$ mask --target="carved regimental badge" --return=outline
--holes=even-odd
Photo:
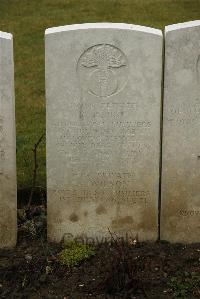
[[[81,88],[89,93],[94,95],[98,97],[108,97],[116,94],[120,92],[125,86],[127,82],[128,72],[128,63],[127,59],[125,55],[122,51],[115,47],[111,45],[107,44],[100,44],[89,48],[82,54],[78,62],[77,70],[80,80]]]

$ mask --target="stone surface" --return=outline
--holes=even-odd
[[[153,240],[157,238],[159,174],[160,130],[161,79],[162,69],[162,34],[160,30],[131,25],[102,23],[103,24],[91,24],[73,25],[55,28],[51,28],[46,31],[46,87],[47,109],[47,174],[48,196],[48,237],[50,241],[60,241],[64,235],[68,237],[81,237],[86,243],[90,237],[97,242],[110,238],[109,230],[123,237],[132,237],[138,235],[139,240]]]
[[[14,97],[14,75],[13,52],[13,43],[12,34],[0,32],[0,248],[11,247],[16,244],[17,223],[16,184],[16,151],[15,122]]]
[[[162,196],[161,229],[161,238],[167,240],[175,242],[200,242],[200,21],[195,21],[186,23],[173,25],[166,27],[165,72],[164,106],[163,157]]]

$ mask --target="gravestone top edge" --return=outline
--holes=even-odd
[[[13,40],[12,39],[13,37],[11,33],[4,32],[0,31],[0,38],[5,39]]]
[[[45,35],[47,35],[56,33],[78,30],[97,29],[114,29],[129,30],[141,32],[162,36],[162,31],[158,29],[153,28],[139,25],[128,24],[124,23],[115,23],[104,22],[100,23],[91,23],[77,24],[61,26],[49,28],[45,30]]]
[[[187,29],[187,28],[200,26],[200,20],[194,20],[196,21],[191,21],[187,22],[174,24],[166,26],[165,27],[165,34],[171,31],[179,30],[183,29]]]

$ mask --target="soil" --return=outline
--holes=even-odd
[[[166,298],[200,298],[200,280],[192,286],[192,279],[188,281],[187,279],[180,279],[184,275],[187,277],[194,273],[200,278],[200,244],[192,244],[188,245],[178,244],[171,244],[166,242],[144,243],[137,241],[129,243],[122,243],[114,237],[112,244],[100,244],[95,246],[95,255],[76,266],[71,268],[60,264],[58,258],[58,253],[63,249],[63,244],[49,244],[46,240],[46,219],[45,215],[46,211],[44,206],[31,207],[29,213],[20,208],[18,212],[19,220],[18,243],[15,249],[9,250],[0,250],[0,298],[31,298],[29,299],[46,298],[78,299],[91,298],[103,299],[120,298],[155,298],[159,299]],[[182,291],[183,297],[179,297]]]

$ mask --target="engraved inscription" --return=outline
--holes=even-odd
[[[80,150],[87,155],[88,149],[98,151],[98,156],[103,158],[105,155],[110,156],[110,151],[112,147],[113,143],[124,143],[129,144],[129,151],[121,151],[120,147],[115,149],[116,153],[120,152],[121,161],[126,164],[126,163],[130,164],[140,158],[144,155],[147,156],[151,145],[141,139],[135,138],[137,133],[138,137],[140,131],[148,130],[152,124],[146,121],[126,122],[118,123],[114,123],[109,127],[105,127],[102,123],[102,127],[89,127],[89,125],[83,126],[78,125],[76,122],[65,125],[65,121],[54,123],[55,133],[55,142],[58,147],[58,152],[61,154],[67,155],[69,147],[73,147],[73,155],[68,156],[68,162],[73,161],[79,160]],[[115,124],[118,125],[118,130],[119,131],[115,132]]]
[[[200,216],[200,210],[180,210],[179,213],[180,217],[181,216],[187,217]]]
[[[107,44],[100,44],[91,47],[84,52],[81,56],[78,62],[77,70],[80,80],[81,87],[89,93],[98,97],[108,97],[116,94],[120,92],[125,86],[127,82],[127,77],[128,63],[127,58],[123,52],[115,46]]]
[[[100,172],[98,171],[95,177],[90,174],[85,174],[86,178],[87,176],[88,186],[91,182],[91,187],[98,188],[120,188],[124,186],[127,188],[129,184],[130,185],[131,185],[135,179],[135,173],[133,172],[122,172],[106,171]]]
[[[195,99],[194,101],[189,101],[188,103],[184,103],[174,106],[169,107],[167,121],[177,125],[188,125],[192,123],[197,122],[199,121],[200,109],[200,104],[199,99]]]
[[[56,197],[58,201],[63,201],[70,202],[73,198],[73,202],[95,202],[99,202],[97,201],[102,202],[102,198],[104,202],[112,202],[116,204],[121,204],[125,205],[127,204],[132,205],[143,204],[146,206],[151,200],[150,191],[142,190],[128,190],[124,188],[119,190],[114,190],[110,193],[108,189],[99,190],[101,189],[89,190],[85,189],[79,190],[74,189],[52,190],[51,191],[54,197]]]

